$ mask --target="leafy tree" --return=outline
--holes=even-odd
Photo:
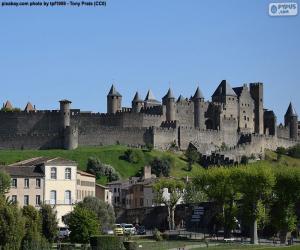
[[[245,214],[249,218],[251,229],[251,244],[258,244],[258,237],[257,232],[258,220],[260,216],[260,210],[261,204],[265,204],[265,203],[270,197],[272,193],[272,189],[275,183],[275,178],[271,168],[264,166],[248,166],[244,167],[240,167],[237,172],[235,170],[233,178],[234,179],[239,191],[242,195],[242,208]]]
[[[212,168],[204,171],[196,177],[194,178],[193,182],[195,186],[202,190],[210,201],[216,202],[219,207],[222,208],[221,213],[218,217],[218,221],[222,221],[224,226],[224,233],[225,237],[230,236],[231,230],[235,228],[236,224],[235,217],[237,213],[237,209],[235,201],[239,198],[239,193],[236,187],[236,182],[234,177],[234,173],[238,170],[236,169],[232,169],[220,167],[221,168]]]
[[[198,203],[202,202],[207,201],[207,198],[206,194],[191,182],[188,182],[186,185],[183,196],[183,200],[185,204],[189,204]]]
[[[249,160],[247,156],[245,155],[244,154],[241,158],[241,164],[245,164],[243,165],[248,164]]]
[[[124,159],[129,162],[132,163],[137,163],[143,160],[144,156],[142,152],[143,151],[137,150],[129,149],[124,152]]]
[[[169,227],[170,231],[175,229],[175,212],[176,206],[180,199],[183,195],[184,189],[185,186],[183,182],[175,179],[169,179],[163,178],[154,184],[153,188],[155,192],[155,199],[156,203],[162,203],[166,206],[168,210],[168,215]],[[164,194],[164,190],[167,189],[169,194],[170,194],[169,197],[165,195]]]
[[[297,218],[295,214],[295,203],[299,200],[300,196],[300,170],[293,168],[282,167],[275,171],[276,182],[274,188],[273,203],[271,209],[271,220],[272,224],[280,233],[281,243],[286,243],[287,236],[287,232],[290,232],[296,229],[297,223]]]
[[[97,216],[100,225],[102,229],[111,228],[112,228],[114,223],[115,223],[115,215],[112,206],[99,199],[95,197],[85,197],[83,201],[78,203],[77,206],[83,208],[87,209],[94,212]]]
[[[18,208],[16,204],[11,203],[7,203],[4,197],[0,197],[0,248],[7,249],[7,250],[14,249],[20,249],[22,239],[24,235],[24,220],[21,213],[20,209]]]
[[[278,162],[281,158],[283,154],[284,156],[287,152],[287,150],[286,149],[282,147],[278,147],[276,150],[277,156],[277,160]]]
[[[107,164],[102,163],[99,159],[94,157],[90,157],[88,160],[87,167],[87,172],[88,172],[96,176],[97,179],[102,178],[100,177],[106,176],[108,180],[108,181],[112,181],[119,180],[120,178],[120,176],[118,172],[111,166]]]
[[[41,221],[42,231],[43,236],[51,243],[53,242],[56,237],[58,233],[58,222],[56,218],[56,212],[50,205],[46,204],[42,205],[39,212],[40,212]]]
[[[10,176],[5,172],[4,171],[0,171],[0,196],[4,196],[7,192],[8,193],[10,188],[11,182]]]
[[[188,170],[191,171],[192,169],[193,164],[195,163],[199,160],[200,156],[196,148],[195,148],[191,146],[190,145],[186,151],[185,150],[185,155],[187,159],[188,163]]]
[[[150,163],[152,173],[153,173],[157,176],[163,176],[168,177],[170,173],[171,163],[171,159],[169,158],[154,158]]]
[[[71,232],[70,235],[71,242],[82,243],[88,243],[90,238],[90,236],[99,234],[99,232],[100,224],[98,219],[96,213],[86,208],[80,207],[81,206],[76,206],[74,210],[70,214],[67,224],[68,225]]]
[[[295,158],[300,158],[300,144],[298,144],[288,149],[288,155]]]
[[[43,238],[41,230],[42,230],[41,225],[41,220],[39,212],[34,207],[29,205],[30,206],[24,206],[22,210],[22,212],[25,222],[25,235],[22,241],[22,249],[34,250],[49,249],[50,247],[45,238]]]

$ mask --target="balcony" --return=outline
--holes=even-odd
[[[56,202],[55,202],[52,200],[45,200],[44,202],[45,204],[54,205],[72,205],[76,204],[76,200],[74,199],[70,199],[72,200],[56,200]]]

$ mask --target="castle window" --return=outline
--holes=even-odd
[[[71,168],[66,168],[65,171],[65,179],[71,180]]]
[[[36,206],[39,206],[41,203],[40,195],[36,195]]]
[[[247,121],[249,121],[249,117],[247,117]]]
[[[51,179],[57,179],[57,171],[56,167],[52,167],[51,170],[50,175]]]
[[[247,128],[247,124],[245,124],[245,128]]]
[[[247,118],[246,117],[245,115],[244,118],[245,122]]]

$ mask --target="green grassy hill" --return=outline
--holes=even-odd
[[[85,171],[86,169],[87,161],[89,157],[96,157],[101,160],[101,162],[112,165],[120,174],[123,179],[136,175],[140,171],[142,167],[146,165],[156,157],[171,157],[173,164],[171,168],[171,176],[178,177],[193,176],[201,171],[200,165],[195,164],[190,172],[186,170],[187,164],[185,157],[182,153],[175,153],[167,151],[161,151],[153,150],[150,152],[145,150],[135,149],[141,151],[144,158],[134,165],[121,158],[129,147],[118,145],[112,145],[114,146],[94,147],[84,147],[73,150],[0,150],[0,165],[11,164],[23,160],[38,156],[55,157],[61,157],[76,161],[80,169]],[[284,156],[277,162],[277,154],[271,151],[267,151],[265,160],[254,164],[277,166],[279,165],[295,167],[300,167],[300,159],[290,158],[292,157]],[[96,180],[100,183],[106,183],[106,179]]]
[[[132,164],[121,158],[129,147],[118,145],[112,145],[114,146],[92,147],[84,147],[73,150],[0,150],[0,164],[2,165],[14,163],[23,160],[38,156],[55,157],[61,157],[76,161],[80,169],[85,171],[87,163],[89,157],[96,157],[101,160],[101,162],[112,165],[120,174],[122,178],[127,178],[135,175],[140,171],[143,166],[147,165],[150,161],[156,157],[168,157],[172,158],[173,165],[171,169],[171,175],[177,177],[191,176],[195,174],[199,171],[199,165],[195,164],[191,172],[187,171],[186,170],[187,163],[183,154],[153,150],[150,152],[145,150],[135,149],[141,151],[144,159],[140,160],[139,163]],[[97,181],[104,184],[107,179],[102,179]]]

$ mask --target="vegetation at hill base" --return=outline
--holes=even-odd
[[[74,150],[0,150],[0,165],[4,165],[13,163],[34,157],[42,156],[49,157],[61,157],[76,161],[80,170],[87,171],[88,159],[91,158],[97,159],[102,163],[112,166],[122,179],[137,175],[142,173],[142,168],[146,165],[150,165],[156,159],[168,159],[171,166],[168,175],[178,177],[194,176],[202,170],[199,164],[195,162],[194,155],[186,152],[160,151],[152,149],[134,149],[121,145],[110,145],[112,146],[86,147],[80,147]],[[300,159],[296,158],[300,152],[299,147],[297,147],[292,150],[280,152],[280,158],[276,152],[266,151],[266,155],[265,159],[256,163],[250,163],[255,165],[274,166],[281,166],[300,167]],[[98,177],[97,182],[104,184],[108,182],[109,178],[105,176]],[[193,167],[189,166],[191,163]]]

